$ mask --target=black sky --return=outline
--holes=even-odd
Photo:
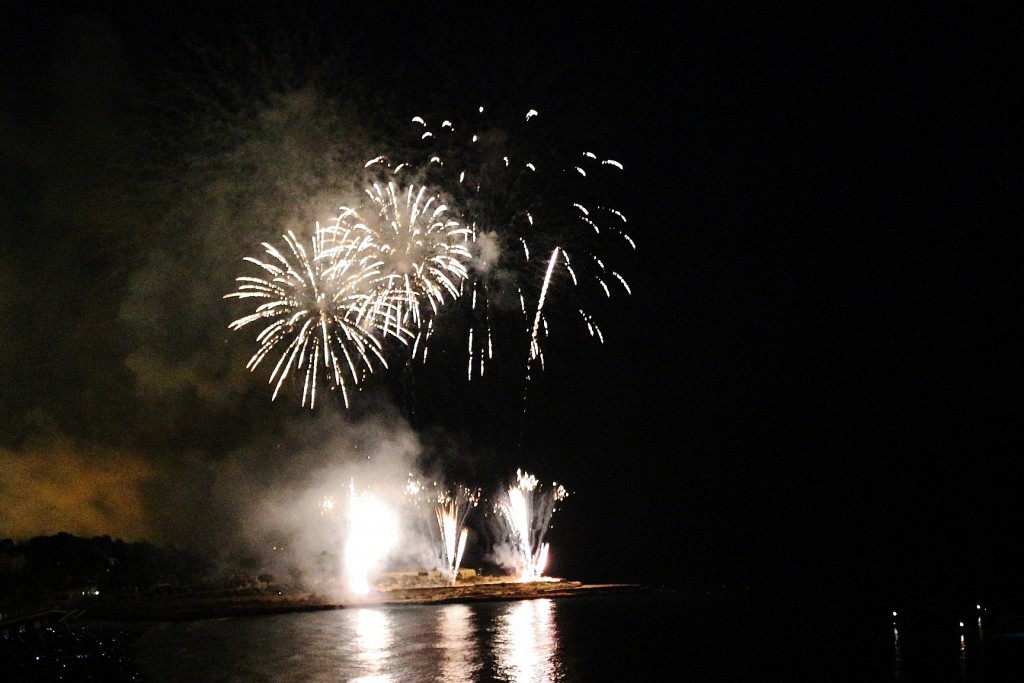
[[[755,582],[813,575],[900,588],[917,584],[995,591],[1010,585],[1022,522],[1020,444],[1020,171],[1008,148],[1017,122],[993,97],[1019,87],[1011,75],[1021,16],[989,16],[965,6],[899,2],[885,8],[769,9],[745,3],[685,3],[669,10],[504,11],[485,4],[467,12],[434,7],[358,7],[284,4],[255,12],[288,33],[293,21],[330,47],[334,39],[389,93],[425,101],[442,96],[461,107],[480,98],[510,107],[533,106],[626,165],[616,198],[639,248],[620,264],[635,293],[604,308],[605,345],[552,342],[549,369],[528,389],[526,418],[492,415],[493,425],[466,428],[481,442],[493,435],[499,461],[543,470],[574,490],[551,533],[576,545],[560,569],[601,578]],[[55,169],[37,158],[63,149],[59,134],[80,145],[90,138],[75,127],[104,117],[48,98],[75,92],[53,82],[63,32],[73,17],[89,16],[119,42],[110,72],[142,79],[165,54],[170,63],[186,32],[216,46],[231,37],[235,13],[226,9],[185,12],[172,5],[5,3],[1,137],[7,137],[2,201],[5,330],[0,338],[5,446],[16,454],[44,414],[49,428],[110,442],[146,440],[89,428],[90,418],[118,413],[118,405],[63,418],[65,407],[90,397],[131,395],[121,359],[132,354],[132,335],[110,334],[119,310],[101,298],[102,282],[122,293],[131,267],[89,238],[107,239],[102,217],[112,201],[94,187],[66,222],[35,211],[87,175]],[[45,319],[70,301],[78,328],[53,341],[36,338],[61,326]],[[267,409],[250,397],[229,419],[258,422]],[[45,279],[57,273],[60,287],[80,276],[91,284],[55,293]],[[71,163],[90,164],[98,155],[64,151]],[[111,358],[92,355],[116,338]],[[181,437],[200,451],[204,436]]]

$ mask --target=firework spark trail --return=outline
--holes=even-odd
[[[468,537],[467,519],[472,509],[476,507],[480,498],[480,490],[460,485],[455,485],[447,488],[440,486],[436,483],[429,489],[417,480],[411,478],[406,487],[406,495],[416,504],[424,497],[432,507],[436,524],[437,536],[431,535],[437,543],[436,552],[438,562],[449,584],[455,585]]]
[[[426,355],[426,342],[432,329],[433,319],[445,303],[458,297],[467,274],[466,263],[470,260],[469,231],[448,215],[448,207],[425,186],[409,185],[403,188],[393,182],[373,184],[366,192],[370,202],[367,208],[342,207],[335,225],[323,229],[325,234],[338,237],[339,245],[323,254],[330,259],[335,251],[348,251],[350,243],[355,242],[361,252],[375,253],[379,272],[372,295],[376,306],[396,313],[386,318],[394,327],[383,332],[401,338],[407,335],[412,336],[412,355]],[[333,268],[344,266],[343,259]]]
[[[275,399],[289,373],[303,373],[302,404],[314,407],[321,375],[349,401],[348,390],[380,366],[387,368],[383,340],[390,337],[409,347],[411,357],[426,361],[430,340],[439,324],[462,318],[466,330],[467,379],[483,376],[499,345],[525,346],[527,380],[535,360],[544,366],[542,340],[549,337],[550,304],[557,272],[564,269],[576,292],[589,285],[611,298],[614,286],[630,293],[629,283],[594,251],[599,237],[615,236],[635,250],[635,243],[624,231],[625,215],[605,206],[590,208],[572,199],[580,181],[603,169],[622,170],[622,164],[586,153],[566,162],[548,145],[533,149],[496,127],[465,134],[446,119],[435,135],[423,118],[415,117],[424,144],[396,165],[384,154],[365,163],[366,168],[388,180],[375,182],[365,191],[370,203],[362,207],[342,207],[334,225],[315,230],[311,257],[291,232],[284,236],[295,264],[270,244],[263,244],[271,260],[245,259],[265,270],[269,278],[238,277],[238,290],[227,297],[266,299],[255,312],[230,324],[234,331],[264,318],[271,321],[258,337],[259,347],[246,366],[252,371],[274,349],[283,349],[270,377]],[[602,342],[604,337],[593,315],[578,301],[574,307],[589,335]],[[528,128],[539,114],[531,109],[524,119]],[[496,326],[511,317],[511,326],[496,334]],[[542,264],[536,254],[550,254]]]
[[[628,282],[593,251],[601,242],[620,240],[633,250],[635,243],[625,231],[626,217],[618,210],[602,205],[585,206],[575,195],[589,190],[587,183],[607,171],[622,171],[622,163],[587,152],[568,159],[558,157],[556,144],[534,139],[538,111],[531,109],[510,133],[486,124],[482,106],[479,121],[464,128],[445,119],[438,128],[431,127],[423,117],[412,118],[420,140],[419,148],[390,171],[414,173],[449,195],[468,228],[473,251],[464,288],[471,296],[463,296],[470,321],[467,327],[468,377],[482,376],[494,353],[496,319],[515,310],[507,304],[518,301],[520,332],[527,346],[527,365],[542,357],[541,338],[548,330],[548,316],[542,313],[556,267],[565,268],[576,290],[594,286],[606,297],[612,296],[613,283],[630,294]],[[604,341],[593,315],[579,304],[575,308],[590,336]],[[388,166],[388,158],[380,155],[367,165]],[[545,264],[537,263],[533,254],[552,254]]]
[[[538,339],[539,329],[542,317],[542,311],[556,261],[560,251],[560,247],[555,247],[549,259],[542,287],[540,293],[531,333],[529,363],[540,358],[543,365],[543,359]]]
[[[276,399],[286,378],[293,372],[303,374],[302,404],[314,408],[320,374],[325,374],[331,389],[340,389],[347,407],[349,403],[348,387],[357,385],[365,374],[372,372],[376,363],[386,368],[387,362],[382,351],[381,332],[402,333],[395,321],[399,312],[394,302],[382,302],[371,296],[380,277],[379,265],[356,250],[356,242],[347,239],[341,249],[330,239],[332,235],[318,229],[314,235],[309,253],[292,231],[283,236],[291,258],[269,243],[262,243],[269,259],[244,258],[266,272],[263,277],[236,277],[237,289],[224,297],[263,300],[253,312],[230,323],[229,328],[236,331],[254,322],[270,321],[257,336],[258,348],[245,367],[252,372],[274,349],[283,348],[268,381],[275,386],[271,399]]]
[[[541,580],[547,564],[549,545],[543,541],[558,503],[568,496],[567,489],[554,482],[550,490],[540,486],[536,477],[517,469],[517,483],[509,487],[499,498],[495,506],[498,519],[503,526],[503,535],[512,546],[515,553],[515,568],[518,572],[518,580],[523,582]]]

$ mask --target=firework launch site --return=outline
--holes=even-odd
[[[148,544],[127,544],[107,538],[84,539],[64,534],[38,539],[16,546],[5,544],[0,587],[0,632],[32,630],[32,615],[49,614],[44,623],[60,617],[83,623],[151,622],[225,617],[391,604],[464,602],[541,597],[565,597],[645,590],[638,584],[585,584],[579,581],[548,577],[528,581],[491,571],[460,568],[454,582],[439,570],[391,571],[376,574],[367,594],[353,595],[343,580],[333,578],[305,580],[296,575],[280,578],[264,572],[253,576],[245,572],[219,573],[188,552],[159,549]],[[82,550],[92,553],[104,546],[123,548],[125,552],[102,558],[107,567],[97,567]],[[63,547],[62,559],[45,564],[38,546]],[[36,552],[28,563],[22,551]]]

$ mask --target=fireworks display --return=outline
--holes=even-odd
[[[544,365],[544,341],[552,332],[552,296],[577,319],[589,335],[603,342],[603,334],[587,303],[594,293],[610,298],[615,288],[631,292],[623,276],[607,265],[599,250],[618,243],[635,249],[622,212],[586,198],[606,173],[620,173],[623,165],[588,152],[564,158],[553,151],[557,146],[532,134],[538,114],[531,109],[510,133],[485,123],[481,106],[477,124],[457,127],[447,119],[434,131],[421,116],[411,120],[419,138],[398,153],[377,156],[364,165],[377,178],[365,191],[366,200],[360,206],[342,206],[334,225],[316,227],[309,252],[290,231],[285,237],[291,258],[264,242],[269,260],[245,258],[265,271],[264,277],[239,277],[237,290],[227,297],[262,299],[255,312],[233,321],[234,331],[264,318],[270,321],[256,339],[260,346],[247,365],[252,371],[274,350],[281,351],[270,377],[275,399],[290,373],[303,377],[301,403],[313,408],[319,386],[340,390],[348,407],[348,390],[379,368],[388,367],[385,339],[394,339],[404,355],[426,361],[432,335],[439,326],[463,332],[467,379],[482,376],[493,359],[500,355],[527,371]]]
[[[426,340],[434,317],[445,303],[459,296],[469,259],[468,231],[449,216],[447,206],[423,186],[410,185],[402,189],[391,182],[375,184],[366,191],[370,204],[367,210],[343,206],[335,225],[322,231],[338,240],[338,244],[323,255],[334,261],[327,273],[348,268],[354,254],[366,258],[380,271],[370,282],[377,308],[396,313],[382,319],[395,327],[383,330],[403,339],[408,335],[413,338],[412,355],[426,354]]]
[[[362,172],[367,179],[362,201],[340,207],[333,224],[316,226],[307,244],[289,230],[284,236],[285,250],[264,242],[265,258],[244,258],[262,272],[236,278],[237,288],[224,298],[256,299],[256,310],[229,323],[232,330],[265,322],[247,366],[250,371],[276,353],[270,379],[275,400],[289,376],[301,380],[301,404],[314,408],[319,390],[340,391],[348,408],[351,391],[393,360],[425,362],[438,340],[464,339],[466,378],[480,378],[495,359],[520,368],[526,378],[545,365],[545,339],[566,329],[559,315],[568,311],[591,337],[603,342],[603,333],[589,309],[594,294],[610,298],[616,288],[629,294],[629,285],[600,252],[616,245],[635,248],[622,213],[603,204],[593,191],[623,169],[620,163],[588,153],[561,157],[552,143],[535,134],[538,113],[532,109],[508,131],[485,122],[481,107],[477,123],[463,127],[446,120],[434,130],[419,116],[412,120],[417,140],[367,161]],[[542,487],[534,476],[519,470],[515,484],[500,492],[493,504],[496,543],[490,558],[521,582],[543,579],[550,548],[544,539],[557,503],[568,495],[563,486]],[[480,498],[479,488],[425,486],[411,480],[405,494],[430,511],[419,520],[429,536],[432,560],[447,584],[455,585],[469,538],[468,517]],[[369,592],[371,573],[385,561],[396,538],[394,511],[369,493],[358,493],[351,484],[342,563],[349,590],[356,595]],[[328,496],[319,507],[321,515],[332,515],[334,500]]]
[[[436,484],[428,487],[411,478],[406,489],[407,495],[417,504],[423,499],[431,509],[436,525],[430,525],[434,531],[431,535],[435,543],[438,565],[449,584],[454,585],[456,581],[468,538],[467,520],[471,510],[477,506],[480,496],[480,490],[460,485],[445,488]]]
[[[393,487],[382,481],[375,487],[358,489],[354,477],[346,487],[347,505],[341,505],[333,494],[316,498],[319,515],[336,525],[341,537],[341,574],[347,595],[363,597],[375,589],[382,575],[396,567],[419,574],[435,573],[434,585],[458,585],[462,562],[470,542],[473,511],[481,506],[481,489],[458,484],[445,485],[435,481],[427,483],[410,473],[401,496],[385,496],[384,491]],[[493,511],[493,515],[486,513],[476,521],[483,523],[492,516],[493,528],[488,531],[478,529],[474,536],[481,541],[490,534],[493,546],[474,556],[501,569],[501,575],[518,582],[546,581],[545,571],[550,550],[544,539],[557,505],[569,495],[566,489],[557,483],[545,488],[533,475],[518,470],[515,484],[501,490],[484,507]]]
[[[356,384],[378,363],[387,366],[380,339],[389,331],[400,337],[403,327],[397,322],[398,308],[373,296],[373,284],[381,278],[377,265],[358,252],[351,241],[342,246],[328,242],[329,233],[317,230],[308,251],[292,232],[284,235],[292,259],[267,242],[263,245],[271,260],[263,261],[249,257],[244,259],[265,271],[264,277],[237,277],[238,289],[225,297],[261,299],[255,312],[233,321],[229,327],[235,331],[255,322],[270,321],[257,336],[259,347],[246,366],[255,369],[271,351],[280,348],[280,355],[271,373],[270,382],[275,385],[272,398],[276,398],[286,377],[292,372],[303,375],[302,405],[315,406],[319,378],[324,375],[331,388],[340,389],[348,406],[348,387]]]
[[[494,507],[502,540],[509,545],[520,581],[536,581],[541,579],[546,568],[549,554],[549,546],[544,540],[557,504],[568,496],[567,490],[555,482],[550,489],[540,484],[537,477],[517,469],[517,481],[499,496]]]
[[[631,292],[624,276],[608,266],[601,252],[619,244],[635,250],[635,243],[625,231],[626,216],[601,202],[600,185],[624,169],[618,161],[598,158],[594,153],[561,154],[559,141],[546,138],[536,109],[503,128],[487,120],[482,106],[472,121],[460,126],[447,119],[434,127],[420,116],[411,120],[419,142],[406,152],[409,158],[395,162],[392,173],[416,176],[453,199],[474,246],[461,301],[466,316],[467,376],[483,376],[491,360],[500,354],[532,367],[535,361],[544,367],[543,341],[552,331],[551,316],[545,300],[556,289],[570,315],[579,319],[588,334],[603,342],[603,333],[588,308],[593,296],[610,297],[615,288]]]

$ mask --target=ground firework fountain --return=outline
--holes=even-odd
[[[435,504],[435,511],[443,553],[444,568],[447,573],[449,583],[454,586],[462,559],[468,535],[468,530],[465,526],[465,521],[471,507],[476,505],[478,494],[460,490],[454,495],[447,495]]]
[[[354,481],[350,485],[347,531],[344,543],[344,568],[346,585],[354,595],[366,595],[370,590],[371,573],[379,568],[396,542],[398,534],[397,519],[391,510],[369,492],[356,492]]]
[[[455,585],[468,538],[467,519],[471,511],[478,503],[481,490],[459,485],[444,487],[437,484],[426,486],[411,477],[406,492],[418,508],[422,500],[433,516],[432,522],[426,525],[432,529],[430,535],[434,543],[438,566],[449,585]]]
[[[495,549],[495,557],[514,571],[519,581],[537,581],[542,579],[548,561],[549,547],[544,538],[558,503],[568,497],[567,489],[554,482],[549,489],[540,484],[536,477],[517,469],[517,480],[498,496],[493,509],[499,530],[499,544]]]

